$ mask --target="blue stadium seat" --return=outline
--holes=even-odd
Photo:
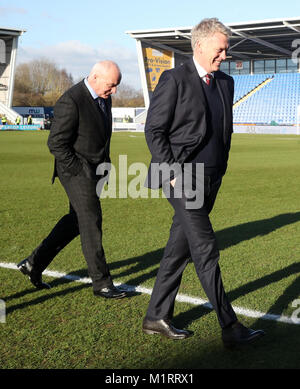
[[[300,105],[300,73],[283,73],[279,74],[266,74],[244,75],[233,76],[235,83],[234,103],[248,93],[262,82],[268,78],[274,77],[272,80],[234,109],[233,114],[234,123],[259,123],[268,124],[275,122],[282,124],[296,124],[297,118],[297,106]]]

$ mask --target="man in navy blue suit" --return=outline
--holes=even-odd
[[[175,300],[180,285],[182,274],[191,256],[193,261],[198,277],[205,292],[217,315],[222,331],[223,343],[229,346],[253,341],[265,333],[260,330],[255,331],[245,327],[239,322],[223,288],[219,264],[219,252],[215,235],[209,217],[226,170],[233,129],[232,120],[232,110],[234,90],[234,82],[232,78],[219,70],[221,64],[226,58],[229,43],[230,31],[217,18],[205,19],[192,29],[193,57],[180,66],[163,73],[153,94],[148,112],[145,128],[146,140],[152,156],[148,177],[148,185],[153,189],[162,186],[171,205],[175,212],[168,242],[166,246],[143,325],[143,331],[148,334],[158,333],[172,339],[183,339],[192,335],[190,331],[175,328],[171,323]],[[186,163],[192,164],[192,172],[198,164],[204,164],[204,202],[199,208],[187,209],[188,198],[182,187],[182,177],[188,173],[183,169]],[[162,178],[161,168],[163,166],[177,166],[167,181]],[[192,185],[197,186],[198,174],[192,173]],[[181,184],[176,186],[177,179]]]

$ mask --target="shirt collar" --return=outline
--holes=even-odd
[[[200,77],[200,78],[204,78],[206,75],[207,74],[208,74],[206,70],[196,61],[195,57],[193,57],[193,60],[198,73]],[[214,73],[213,72],[209,74],[213,75],[211,76],[214,77]]]
[[[97,99],[99,97],[93,89],[89,84],[87,78],[86,79],[85,77],[84,82],[90,93],[93,98],[93,99]]]

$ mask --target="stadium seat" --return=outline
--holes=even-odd
[[[233,116],[234,123],[260,123],[267,124],[276,123],[292,125],[296,124],[297,120],[297,106],[300,105],[300,73],[282,73],[280,74],[274,74],[237,75],[233,76],[235,83],[234,103],[236,102],[268,78],[272,78],[272,80],[266,84],[235,108],[234,107]]]

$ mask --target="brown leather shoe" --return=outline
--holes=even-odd
[[[28,258],[26,258],[17,265],[17,266],[21,272],[25,275],[29,276],[29,278],[32,284],[38,289],[49,289],[52,287],[48,284],[43,282],[42,279],[42,273],[38,272],[34,268],[29,262]]]
[[[143,322],[142,329],[144,333],[149,334],[160,334],[170,339],[178,340],[187,338],[193,335],[193,332],[187,330],[183,330],[175,328],[170,322],[169,320],[163,320],[163,319],[155,321],[152,321],[145,318]]]
[[[222,339],[225,347],[231,348],[239,345],[243,345],[251,343],[255,341],[266,334],[263,330],[255,330],[248,328],[244,326],[238,321],[228,328],[222,330]]]

